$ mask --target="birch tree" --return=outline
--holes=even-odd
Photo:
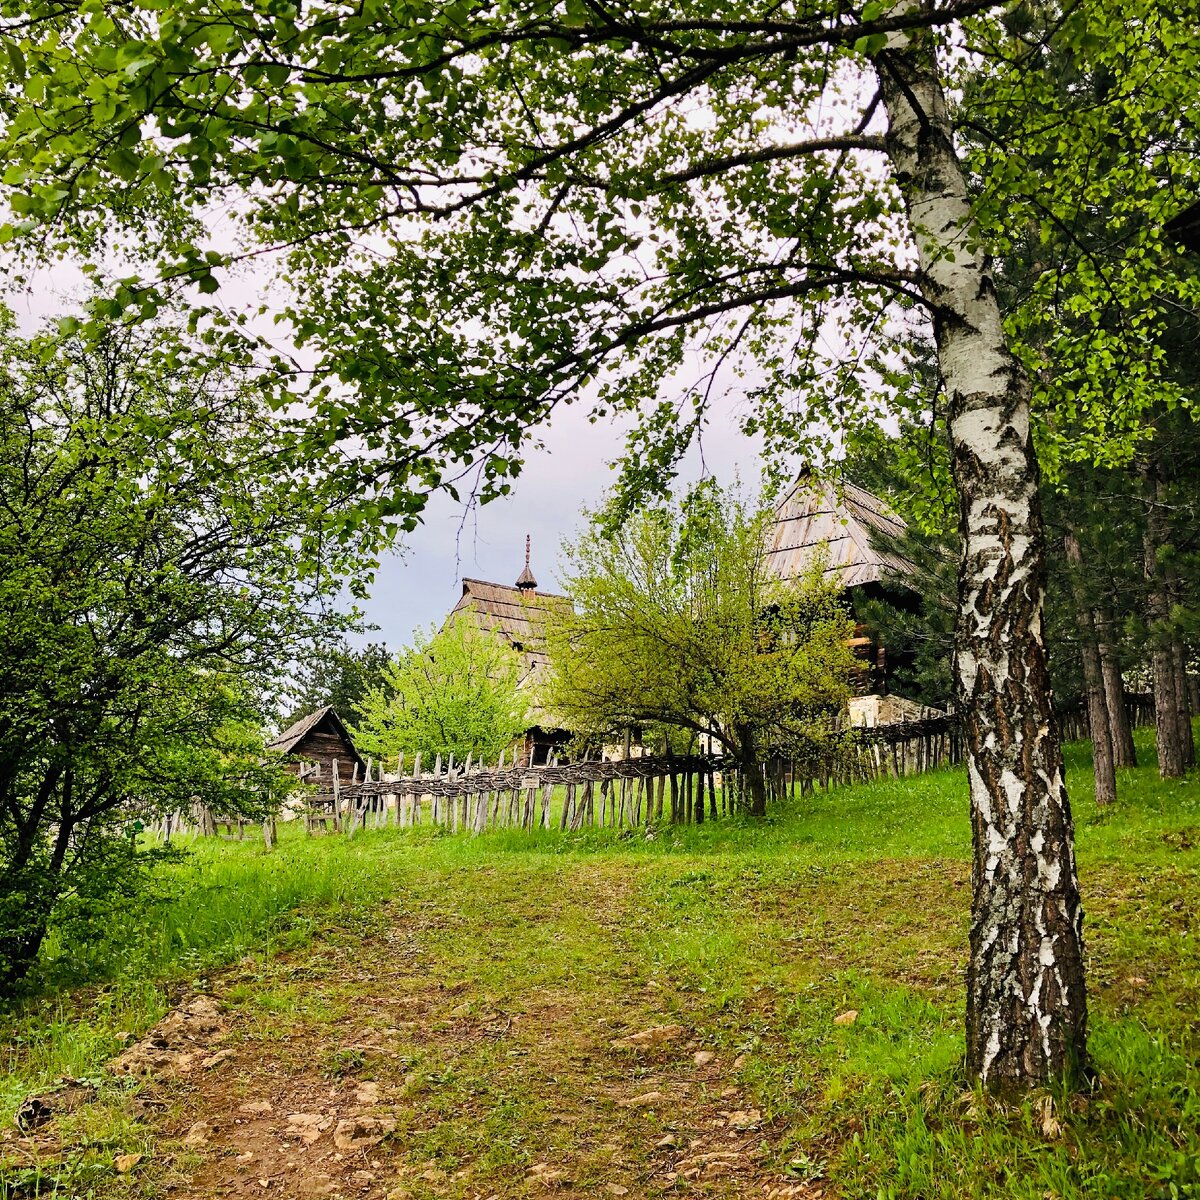
[[[1045,550],[1031,431],[1031,383],[1000,319],[988,254],[1004,238],[1006,205],[1027,186],[1056,212],[1089,176],[1097,143],[1122,131],[1104,177],[1174,182],[1177,164],[1139,153],[1140,113],[1192,113],[1198,33],[1182,0],[1087,0],[1049,7],[1042,37],[1105,66],[1115,85],[1085,119],[1063,122],[1024,76],[998,0],[870,0],[861,7],[821,0],[764,3],[567,0],[463,0],[450,4],[144,1],[136,5],[8,3],[2,8],[8,45],[4,145],[11,220],[0,234],[28,254],[73,253],[99,269],[119,249],[126,260],[101,315],[152,313],[166,292],[192,288],[199,322],[227,319],[206,301],[241,261],[274,267],[285,298],[278,315],[315,368],[307,397],[320,415],[301,432],[310,458],[353,473],[365,520],[417,521],[426,495],[480,464],[483,499],[510,489],[527,432],[561,403],[583,396],[598,420],[617,410],[638,412],[621,482],[628,496],[661,483],[704,422],[713,392],[741,385],[745,428],[763,435],[769,452],[821,452],[835,427],[877,418],[879,376],[863,369],[892,317],[932,321],[946,401],[962,533],[956,687],[967,730],[975,850],[967,1061],[986,1086],[1011,1091],[1081,1070],[1086,1059],[1081,914],[1059,744],[1048,692],[1042,619]],[[1028,107],[1040,136],[1060,139],[1059,171],[1029,181],[1000,153],[973,187],[956,152],[953,95],[950,64],[986,60],[1004,86],[986,102]],[[234,250],[203,235],[218,206],[240,233]],[[1146,223],[1182,204],[1178,188],[1158,186]],[[1130,262],[1135,292],[1151,260],[1150,252]]]

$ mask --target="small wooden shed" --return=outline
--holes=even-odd
[[[339,775],[344,782],[351,777],[355,765],[359,766],[360,774],[365,771],[365,761],[355,747],[349,732],[332,706],[326,706],[298,720],[267,744],[267,749],[283,754],[288,761],[288,765],[298,775],[306,764],[318,764],[318,778],[328,781],[332,775],[332,762],[336,759],[339,765]]]

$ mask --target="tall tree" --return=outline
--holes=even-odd
[[[274,433],[254,389],[237,368],[198,372],[184,363],[182,336],[169,325],[109,329],[93,344],[69,333],[20,338],[9,315],[0,313],[0,616],[5,648],[0,658],[0,995],[14,987],[33,965],[61,896],[117,880],[116,865],[135,870],[138,856],[126,833],[131,822],[190,807],[197,798],[217,812],[263,815],[281,798],[282,771],[265,762],[261,730],[295,649],[340,618],[321,613],[334,591],[328,569],[339,566],[338,555],[314,563],[298,546],[318,530],[283,471],[249,470],[270,460]]]
[[[368,693],[383,686],[383,673],[393,659],[385,645],[374,642],[358,650],[344,643],[318,645],[303,667],[292,714],[284,725],[329,704],[348,725],[357,725],[363,718],[363,704]]]
[[[1152,172],[1131,113],[1193,110],[1197,33],[1184,0],[1091,0],[1066,7],[1043,35],[1106,65],[1118,84],[1082,121],[1045,121],[1048,93],[1015,55],[998,18],[1008,0],[870,0],[860,9],[837,2],[604,5],[578,0],[358,7],[156,0],[151,9],[36,3],[5,8],[10,45],[4,148],[17,232],[88,252],[112,237],[158,256],[157,279],[124,274],[104,311],[146,311],[182,279],[213,292],[230,258],[199,237],[209,206],[222,201],[256,243],[246,254],[278,251],[292,300],[282,313],[318,368],[310,454],[342,463],[356,443],[367,508],[414,521],[429,487],[452,482],[485,447],[483,496],[509,490],[527,428],[588,385],[599,415],[616,406],[649,406],[626,461],[629,488],[660,482],[698,428],[722,367],[754,369],[750,425],[789,450],[809,447],[864,394],[853,356],[828,352],[826,315],[865,337],[899,298],[933,320],[961,509],[957,692],[967,723],[975,849],[968,1061],[989,1086],[1018,1089],[1076,1069],[1086,1057],[1081,918],[1058,739],[1049,700],[1041,616],[1045,551],[1031,433],[1031,387],[1000,320],[989,262],[1014,192],[1073,203],[1105,138],[1104,179],[1142,180]],[[1021,134],[1060,139],[1060,170],[1026,178],[999,159],[974,189],[956,153],[947,64],[986,55],[1003,84],[986,103],[1032,114]],[[695,349],[708,366],[688,400],[657,396]],[[1135,294],[1154,264],[1152,238],[1134,261],[1122,298]]]

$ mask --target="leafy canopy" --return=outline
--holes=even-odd
[[[355,742],[365,752],[387,760],[421,754],[428,766],[436,755],[494,763],[528,725],[528,697],[520,686],[523,669],[522,656],[497,634],[480,628],[471,618],[459,616],[440,629],[416,634],[413,644],[381,670],[381,683],[360,702],[362,718],[354,730]]]
[[[979,136],[972,151],[979,235],[1003,253],[1018,242],[1044,265],[1011,329],[1031,367],[1052,364],[1043,404],[1080,410],[1079,453],[1120,455],[1137,435],[1144,406],[1162,393],[1152,339],[1165,311],[1197,300],[1164,247],[1160,226],[1194,191],[1199,33],[1185,0],[1078,0],[1069,4],[960,0],[924,5],[775,2],[595,6],[578,0],[294,6],[289,0],[148,0],[121,6],[93,0],[4,6],[4,187],[14,215],[0,235],[31,251],[131,265],[93,307],[99,317],[147,315],[183,289],[217,330],[221,311],[208,303],[240,260],[274,267],[284,302],[276,315],[314,366],[309,396],[320,416],[296,429],[309,459],[352,472],[371,521],[392,512],[411,525],[430,487],[452,484],[485,450],[483,496],[509,490],[527,429],[585,388],[598,417],[618,408],[642,412],[625,464],[624,489],[660,482],[704,421],[711,392],[739,386],[753,398],[741,420],[774,450],[829,449],[833,429],[876,420],[883,397],[905,389],[891,337],[924,304],[887,159],[873,59],[893,30],[920,26],[946,32],[945,81],[963,84],[954,120]],[[1071,309],[1127,313],[1119,328],[1099,321],[1083,341],[1044,336],[1038,321],[1065,281]],[[1079,231],[1078,212],[1109,212],[1103,258]],[[218,209],[236,233],[226,245],[204,233]],[[970,88],[967,74],[983,66],[990,84]]]
[[[344,557],[308,558],[299,547],[319,543],[321,518],[306,506],[286,473],[245,469],[271,460],[274,431],[255,390],[234,363],[217,372],[187,365],[180,330],[165,324],[149,329],[110,327],[96,342],[54,331],[23,339],[8,313],[0,313],[0,620],[5,642],[0,661],[0,990],[28,969],[59,898],[69,890],[100,894],[95,881],[136,857],[125,835],[129,825],[202,801],[216,811],[262,815],[280,798],[281,773],[264,759],[260,728],[270,718],[286,666],[303,642],[345,621],[327,610]]]
[[[849,645],[854,629],[836,582],[826,580],[819,560],[805,578],[781,581],[768,570],[765,537],[772,514],[709,481],[693,489],[680,503],[643,510],[615,532],[599,521],[566,549],[564,585],[574,607],[554,609],[547,618],[547,644],[553,665],[545,703],[567,726],[589,734],[609,734],[633,727],[662,726],[710,737],[724,750],[755,764],[774,754],[800,758],[829,737],[830,718],[846,704],[855,661]]]

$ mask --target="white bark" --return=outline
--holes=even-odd
[[[1083,1068],[1087,1014],[1082,969],[1082,913],[1076,880],[1071,818],[1064,785],[1059,737],[1051,709],[1042,621],[1045,563],[1036,466],[1030,433],[1029,387],[1008,348],[986,256],[974,239],[968,189],[955,147],[930,35],[896,34],[875,60],[889,120],[887,145],[895,177],[904,197],[920,265],[922,291],[933,313],[939,361],[948,397],[948,421],[960,507],[961,558],[956,639],[956,690],[965,725],[975,850],[968,1004],[968,1063],[986,1085],[998,1090],[1019,1090]]]

